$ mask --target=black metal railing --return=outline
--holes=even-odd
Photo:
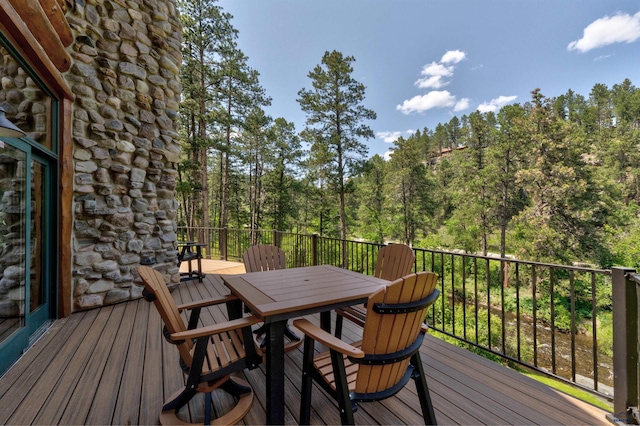
[[[611,272],[607,270],[524,261],[514,259],[414,248],[416,255],[416,270],[430,270],[438,274],[442,296],[439,302],[430,312],[429,321],[432,328],[452,338],[465,342],[472,349],[478,349],[498,356],[510,362],[539,371],[610,399],[613,395],[613,378],[611,328]]]
[[[611,270],[542,263],[448,251],[414,248],[416,256],[415,271],[429,270],[439,274],[441,298],[429,312],[427,321],[432,329],[448,338],[463,342],[472,350],[491,354],[512,363],[539,371],[609,399],[613,398],[613,335],[611,297]],[[328,264],[345,267],[366,274],[373,274],[380,244],[266,230],[194,229],[178,228],[178,241],[195,240],[206,243],[205,257],[227,260],[241,260],[242,253],[253,244],[275,244],[286,251],[288,267]]]

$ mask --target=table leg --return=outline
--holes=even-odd
[[[227,302],[227,309],[229,320],[240,319],[243,315],[242,302],[239,300],[234,300]]]
[[[285,383],[284,372],[284,329],[287,321],[281,321],[268,324],[269,333],[267,345],[266,364],[266,387],[267,393],[266,398],[267,424],[276,425],[280,425],[284,424],[284,387]]]
[[[320,313],[320,325],[323,330],[328,332],[331,333],[331,311],[324,311]]]

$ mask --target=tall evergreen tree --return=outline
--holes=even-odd
[[[486,255],[488,251],[488,238],[495,228],[495,217],[492,210],[495,200],[491,198],[493,194],[488,185],[487,157],[486,149],[494,138],[495,128],[493,124],[495,120],[493,113],[481,113],[477,111],[469,116],[470,129],[465,150],[455,157],[462,162],[457,169],[455,203],[456,208],[451,218],[448,222],[457,244],[461,245],[464,250],[473,251],[479,250]]]
[[[248,180],[248,201],[250,221],[250,226],[252,238],[252,244],[258,243],[256,230],[262,229],[262,217],[263,207],[265,200],[265,194],[263,188],[264,178],[273,146],[272,137],[270,128],[271,118],[265,115],[263,110],[256,107],[249,114],[246,119],[245,130],[240,139],[240,156],[245,166]]]
[[[385,160],[380,155],[374,155],[368,162],[361,177],[357,181],[357,188],[356,195],[358,199],[358,219],[360,234],[368,241],[383,243],[387,235],[388,231],[387,195],[388,191],[387,182],[387,169]]]
[[[329,188],[339,197],[340,237],[346,240],[347,234],[346,196],[350,191],[349,179],[358,174],[366,158],[367,148],[360,140],[374,137],[373,132],[364,121],[376,119],[375,112],[362,106],[365,96],[365,86],[352,78],[354,57],[346,56],[337,51],[327,52],[323,55],[321,64],[316,66],[308,75],[312,83],[312,89],[301,89],[298,93],[298,101],[303,111],[307,114],[306,127],[302,134],[304,139],[312,144],[311,154],[317,164],[323,164],[327,171]],[[343,256],[345,263],[347,256]]]
[[[433,184],[430,178],[430,174],[420,155],[421,148],[418,139],[412,136],[407,139],[400,137],[395,143],[387,169],[388,192],[390,199],[393,225],[391,227],[393,231],[392,238],[399,239],[404,243],[411,244],[418,238],[420,231],[424,232],[429,228],[430,219],[433,214],[433,201],[430,195]]]
[[[296,202],[296,190],[300,187],[300,183],[296,180],[301,174],[300,169],[304,156],[299,136],[295,133],[295,123],[288,122],[283,118],[277,118],[272,126],[270,150],[268,158],[268,169],[265,176],[265,215],[269,218],[270,224],[273,229],[284,231],[291,231],[294,219],[297,219]]]
[[[500,110],[497,119],[499,129],[496,134],[495,142],[489,146],[487,154],[488,165],[486,175],[490,189],[493,193],[491,198],[495,200],[493,207],[500,235],[500,257],[505,257],[507,253],[507,231],[512,218],[523,208],[523,195],[520,187],[516,181],[517,172],[522,168],[528,148],[530,129],[525,110],[519,105],[507,105]]]
[[[600,200],[600,189],[597,182],[593,181],[590,168],[586,162],[584,154],[587,150],[585,136],[574,123],[566,122],[553,113],[552,100],[544,97],[537,89],[532,92],[532,100],[529,106],[529,119],[532,127],[530,156],[526,167],[518,172],[517,178],[527,195],[528,204],[518,215],[517,222],[523,257],[541,261],[570,262],[588,253],[592,256],[598,249],[602,238],[603,214],[607,207]]]
[[[209,113],[214,107],[213,94],[221,82],[218,72],[221,58],[227,47],[238,34],[230,23],[230,15],[223,12],[214,0],[191,0],[179,2],[183,27],[183,64],[181,76],[184,100],[181,105],[181,121],[185,158],[179,166],[180,176],[179,191],[182,197],[185,222],[188,226],[209,227],[208,204],[208,172],[207,168],[208,150],[213,144],[210,132],[215,117]],[[202,241],[203,235],[197,238]]]
[[[234,41],[228,46],[222,59],[218,75],[221,82],[215,96],[218,107],[215,111],[219,138],[219,146],[221,170],[221,191],[219,203],[220,217],[220,227],[224,228],[228,226],[228,212],[227,205],[229,194],[229,183],[232,162],[239,154],[239,140],[243,131],[245,130],[249,113],[256,108],[269,105],[271,101],[265,94],[263,89],[259,82],[259,73],[251,68],[247,62],[248,58],[238,49]]]

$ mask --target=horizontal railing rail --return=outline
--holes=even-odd
[[[416,258],[414,271],[433,271],[439,275],[441,298],[430,311],[427,320],[432,330],[468,345],[469,349],[483,352],[567,382],[608,399],[613,399],[613,336],[611,294],[612,286],[610,270],[525,261],[514,259],[414,247]],[[178,242],[193,241],[205,243],[205,257],[240,261],[244,251],[253,244],[273,244],[283,248],[287,257],[287,267],[327,264],[344,267],[366,274],[373,274],[378,251],[384,244],[339,239],[269,230],[238,230],[228,229],[178,228]]]

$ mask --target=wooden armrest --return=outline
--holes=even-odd
[[[230,293],[229,295],[218,297],[189,302],[184,304],[178,305],[177,308],[179,311],[191,309],[219,304],[224,303],[231,301],[238,300],[238,297]]]
[[[328,347],[345,355],[356,358],[361,358],[365,355],[363,351],[346,343],[332,335],[305,319],[299,319],[293,321],[294,326],[306,335]]]
[[[171,340],[186,340],[223,333],[224,332],[242,328],[258,323],[262,321],[260,318],[253,316],[249,316],[217,324],[216,324],[176,333],[170,335]]]

